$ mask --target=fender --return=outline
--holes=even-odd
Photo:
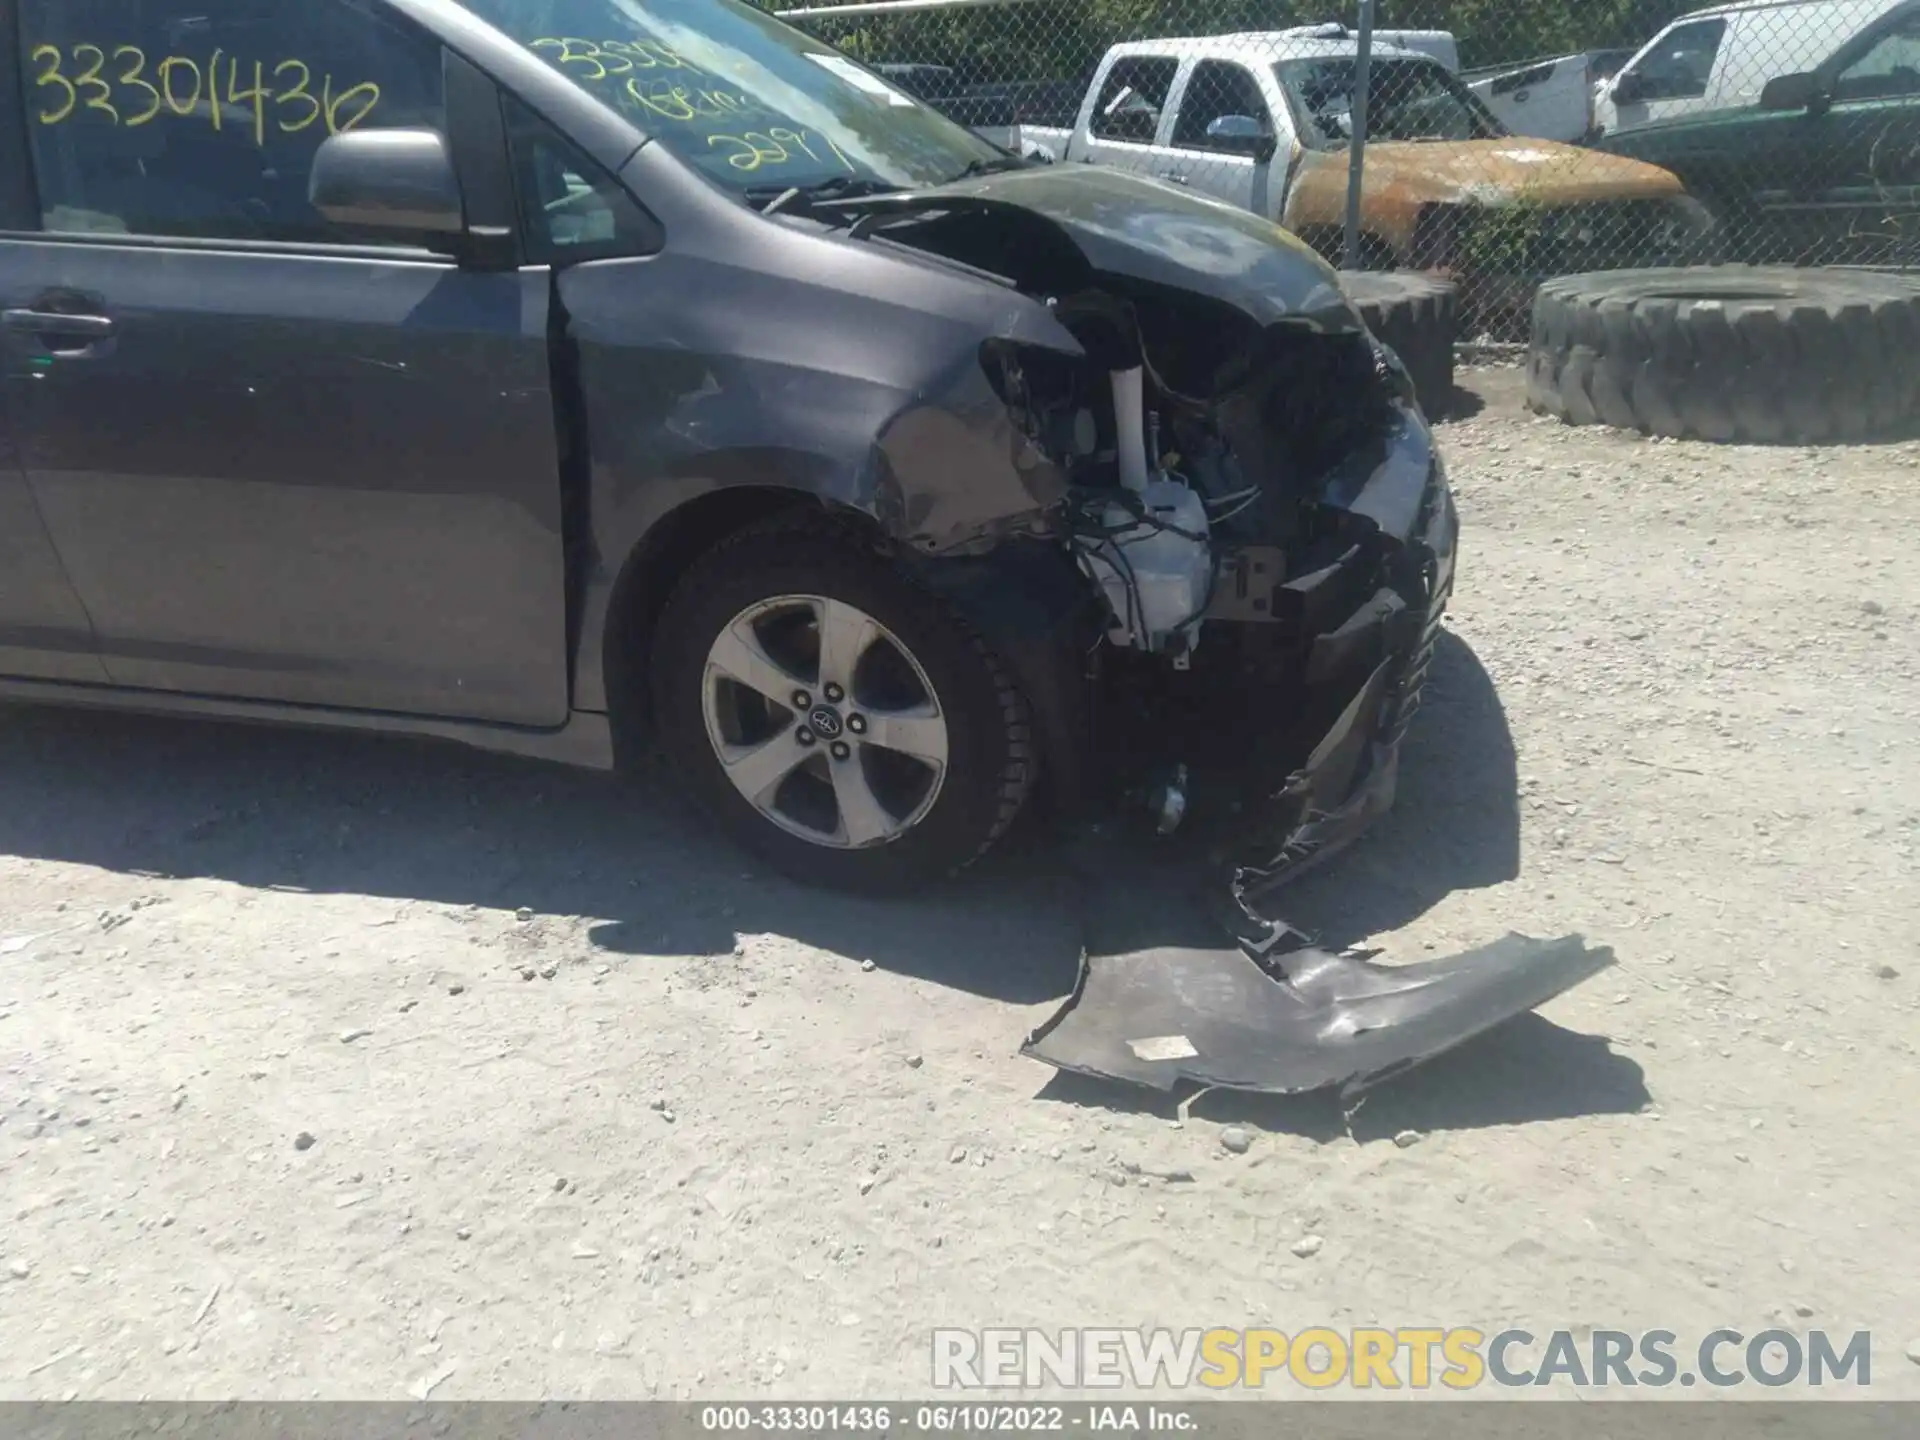
[[[1083,349],[1042,304],[993,278],[934,256],[867,241],[795,216],[770,223],[716,192],[667,183],[649,168],[678,166],[654,145],[637,153],[624,177],[637,194],[660,197],[659,218],[668,233],[695,226],[711,240],[694,253],[672,246],[655,255],[582,263],[558,272],[554,282],[577,393],[579,470],[586,511],[580,632],[575,655],[575,706],[605,709],[604,652],[616,593],[628,564],[676,514],[728,491],[781,493],[867,517],[889,539],[924,557],[980,551],[1037,520],[1066,493],[1064,479],[1017,428],[982,365],[982,346],[997,339],[1080,357]],[[670,566],[691,556],[656,556]]]

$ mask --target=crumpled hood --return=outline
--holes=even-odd
[[[942,186],[847,201],[835,208],[901,215],[970,209],[1014,209],[1053,222],[1096,273],[1203,295],[1241,311],[1263,327],[1286,320],[1334,332],[1350,332],[1363,328],[1332,270],[1318,255],[1288,232],[1251,212],[1163,183],[1107,167],[1060,164],[982,176]]]

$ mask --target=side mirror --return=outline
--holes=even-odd
[[[1771,78],[1764,86],[1759,101],[1759,108],[1765,111],[1802,111],[1816,109],[1826,97],[1819,77],[1811,73],[1795,73]]]
[[[346,132],[332,136],[320,145],[310,173],[309,202],[326,220],[339,226],[417,236],[460,236],[465,230],[463,199],[445,138],[431,129],[390,129]]]
[[[1607,93],[1610,100],[1616,104],[1633,104],[1638,103],[1645,98],[1645,82],[1638,71],[1625,71],[1614,78]]]
[[[1276,152],[1277,144],[1275,136],[1252,116],[1233,114],[1216,117],[1206,127],[1206,136],[1223,148],[1250,155],[1261,161],[1270,160]]]

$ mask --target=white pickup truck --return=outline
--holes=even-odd
[[[1464,72],[1462,80],[1514,134],[1576,143],[1591,139],[1599,129],[1595,110],[1598,92],[1633,52],[1618,49],[1588,51]]]
[[[1457,41],[1451,32],[1432,30],[1376,30],[1373,37],[1377,53],[1410,51],[1428,56],[1459,75],[1468,87],[1512,134],[1578,143],[1595,133],[1594,104],[1598,88],[1612,77],[1633,52],[1629,50],[1599,50],[1507,63],[1462,72]],[[1264,40],[1352,40],[1357,54],[1357,38],[1340,23],[1298,27],[1259,37]],[[1023,137],[1056,146],[1064,146],[1072,132],[1070,127],[1037,128],[1028,126]],[[1255,37],[1226,36],[1223,41]]]
[[[1686,259],[1706,221],[1670,172],[1556,142],[1513,136],[1450,68],[1430,52],[1383,42],[1373,49],[1361,219],[1366,268],[1407,267],[1529,282],[1549,273]],[[1071,131],[1023,125],[1022,140],[1060,162],[1123,167],[1273,218],[1330,257],[1341,253],[1358,43],[1344,29],[1316,29],[1132,42],[1112,47],[1093,76]],[[1515,215],[1525,218],[1523,231],[1510,234]]]

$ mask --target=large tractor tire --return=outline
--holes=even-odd
[[[1659,436],[1730,443],[1808,443],[1861,441],[1908,431],[1920,414],[1920,284],[1909,277],[1861,269],[1715,266],[1605,272],[1557,278],[1540,286],[1533,311],[1527,387],[1528,407],[1575,425],[1602,424]]]
[[[1420,405],[1429,417],[1439,418],[1451,408],[1455,393],[1455,345],[1459,328],[1458,291],[1452,282],[1414,271],[1348,271],[1340,274],[1340,284],[1377,338],[1395,352],[1412,377]]]

